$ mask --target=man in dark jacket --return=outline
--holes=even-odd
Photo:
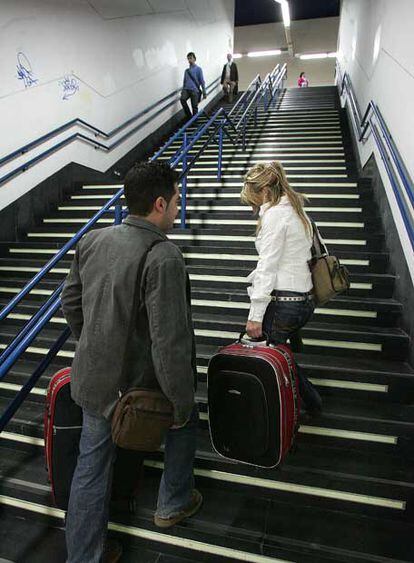
[[[194,489],[193,464],[195,453],[198,413],[194,398],[196,379],[195,348],[190,306],[190,288],[183,257],[176,245],[169,241],[165,233],[173,226],[179,199],[178,174],[162,163],[142,163],[134,166],[125,178],[125,195],[130,214],[121,225],[95,230],[84,236],[79,243],[62,295],[63,313],[78,343],[72,368],[71,394],[74,401],[83,408],[83,424],[78,461],[73,479],[66,522],[66,538],[68,550],[68,563],[85,563],[102,560],[108,516],[108,505],[115,449],[111,436],[111,417],[120,392],[135,387],[161,389],[174,407],[174,425],[168,432],[165,445],[164,466],[154,521],[157,526],[168,527],[195,513],[202,504],[201,494]],[[155,240],[163,241],[151,249],[146,259],[141,280],[137,278],[139,265],[144,254]]]
[[[233,101],[233,96],[239,79],[238,74],[238,69],[236,63],[232,60],[232,56],[229,52],[227,55],[227,63],[223,67],[221,78],[221,82],[223,89],[223,91],[229,102],[232,103]]]

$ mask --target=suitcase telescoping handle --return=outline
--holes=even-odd
[[[244,336],[248,334],[247,333],[246,331],[242,331],[239,336],[238,343],[245,344],[252,346],[254,346],[263,345],[264,341],[266,346],[269,346],[270,343],[270,339],[267,333],[263,332],[262,336],[258,339],[250,339],[249,337],[249,340],[244,339]]]

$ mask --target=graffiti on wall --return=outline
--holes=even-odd
[[[79,91],[79,82],[74,76],[66,75],[59,83],[62,88],[62,100],[68,100]]]
[[[17,66],[16,64],[17,71],[17,79],[23,81],[25,88],[29,88],[38,82],[38,80],[35,76],[30,62],[27,56],[22,52],[17,52]]]

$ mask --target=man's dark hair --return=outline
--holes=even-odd
[[[158,197],[162,197],[169,203],[175,192],[175,184],[178,182],[179,174],[170,167],[167,163],[161,162],[138,162],[130,169],[126,175],[124,184],[126,201],[131,214],[137,215],[146,216],[152,211],[154,203]]]
[[[196,59],[196,56],[194,52],[190,52],[187,54],[187,58],[191,56],[195,59]]]

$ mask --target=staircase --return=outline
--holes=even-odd
[[[334,87],[286,90],[277,107],[267,113],[259,111],[256,122],[249,127],[245,153],[225,140],[222,179],[216,180],[217,147],[208,148],[188,178],[187,229],[175,228],[170,237],[183,250],[192,283],[192,299],[200,381],[197,398],[202,413],[195,471],[199,488],[205,496],[204,508],[194,517],[164,534],[154,527],[152,519],[163,456],[154,454],[146,462],[146,477],[136,516],[112,519],[111,528],[128,546],[123,561],[145,562],[226,561],[323,563],[330,561],[351,563],[414,561],[413,524],[414,498],[414,371],[406,361],[410,337],[398,327],[402,305],[393,299],[394,276],[390,269],[381,221],[368,179],[358,179],[347,123]],[[325,400],[322,417],[312,420],[303,415],[296,452],[278,470],[264,470],[227,462],[212,452],[207,428],[206,375],[208,360],[218,347],[233,342],[244,328],[249,306],[245,279],[257,260],[254,245],[255,218],[239,198],[244,172],[256,161],[278,159],[284,164],[291,185],[310,199],[306,209],[316,221],[330,249],[351,272],[351,290],[318,310],[303,331],[304,351],[296,358]],[[45,391],[51,374],[71,362],[76,344],[70,339],[0,437],[0,557],[25,562],[64,561],[62,512],[52,507],[42,455],[42,420]],[[120,188],[114,185],[85,185],[20,242],[1,244],[0,273],[0,302],[3,307],[62,245]],[[59,312],[0,386],[0,406],[2,411],[55,340],[65,321]],[[4,348],[69,271],[70,257],[56,267],[8,318],[0,328],[0,349]],[[111,214],[99,221],[100,227],[114,222]]]

